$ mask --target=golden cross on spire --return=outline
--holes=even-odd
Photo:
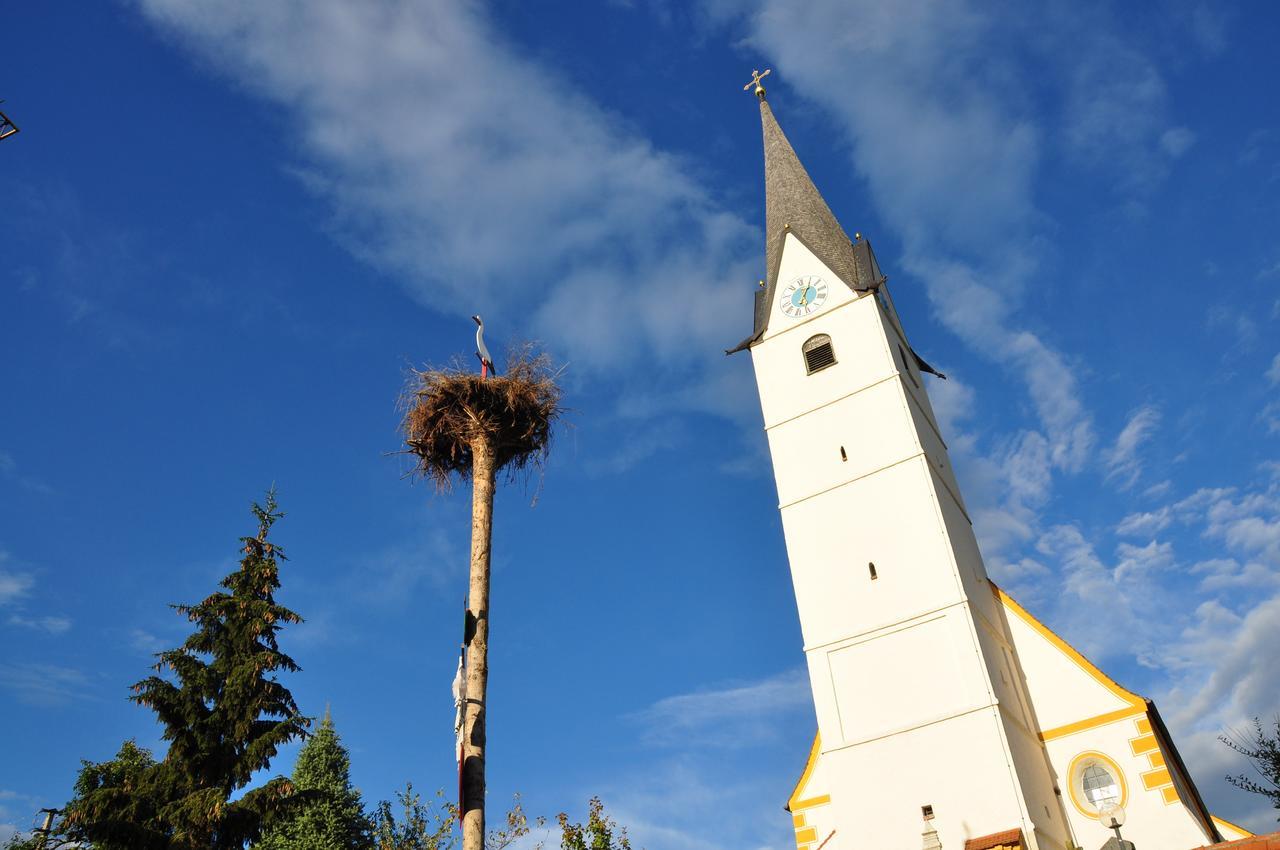
[[[751,89],[754,85],[754,92],[762,101],[765,97],[765,89],[760,81],[771,73],[771,69],[767,69],[762,73],[757,69],[753,69],[752,74],[752,80],[744,86],[744,91]]]

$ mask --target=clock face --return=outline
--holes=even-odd
[[[811,314],[820,308],[824,303],[828,293],[828,284],[817,275],[800,276],[787,284],[780,297],[779,307],[783,314],[791,318],[800,318]]]

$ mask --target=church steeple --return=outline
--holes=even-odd
[[[788,232],[800,241],[853,291],[859,293],[875,289],[883,280],[868,243],[861,239],[853,243],[819,192],[776,119],[757,75],[753,82],[759,102],[763,133],[766,219],[765,223],[766,275],[763,287],[756,293],[755,318],[752,335],[728,353],[733,353],[748,347],[758,340],[767,328],[769,308],[775,297],[783,248]]]
[[[767,281],[756,293],[755,332],[745,341],[755,370],[819,731],[801,795],[790,801],[799,850],[816,850],[821,836],[837,834],[842,847],[960,847],[972,836],[1016,830],[1026,850],[1067,847],[1066,817],[1018,676],[1006,621],[998,609],[921,372],[928,366],[914,356],[866,240],[851,241],[818,191],[776,120],[755,74],[764,137]],[[921,837],[920,816],[938,813]]]
[[[784,236],[787,230],[797,237],[851,288],[859,291],[870,288],[871,281],[863,281],[859,272],[853,244],[817,189],[777,121],[767,100],[761,97],[760,103],[764,148],[766,209],[767,288],[775,287]]]

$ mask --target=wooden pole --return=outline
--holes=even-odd
[[[39,850],[43,850],[47,845],[48,838],[51,831],[54,816],[60,811],[56,809],[43,809],[41,810],[45,815],[45,821],[43,827],[35,831],[39,836],[36,846]]]
[[[466,660],[466,703],[464,711],[461,818],[464,850],[484,850],[485,828],[484,804],[485,796],[486,709],[488,666],[490,564],[493,502],[496,483],[493,448],[489,434],[480,433],[471,441],[473,496],[470,577],[468,600],[469,619],[473,624]]]

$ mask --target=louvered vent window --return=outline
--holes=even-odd
[[[803,344],[802,350],[806,366],[807,374],[812,374],[835,364],[836,360],[829,335],[815,335]]]

